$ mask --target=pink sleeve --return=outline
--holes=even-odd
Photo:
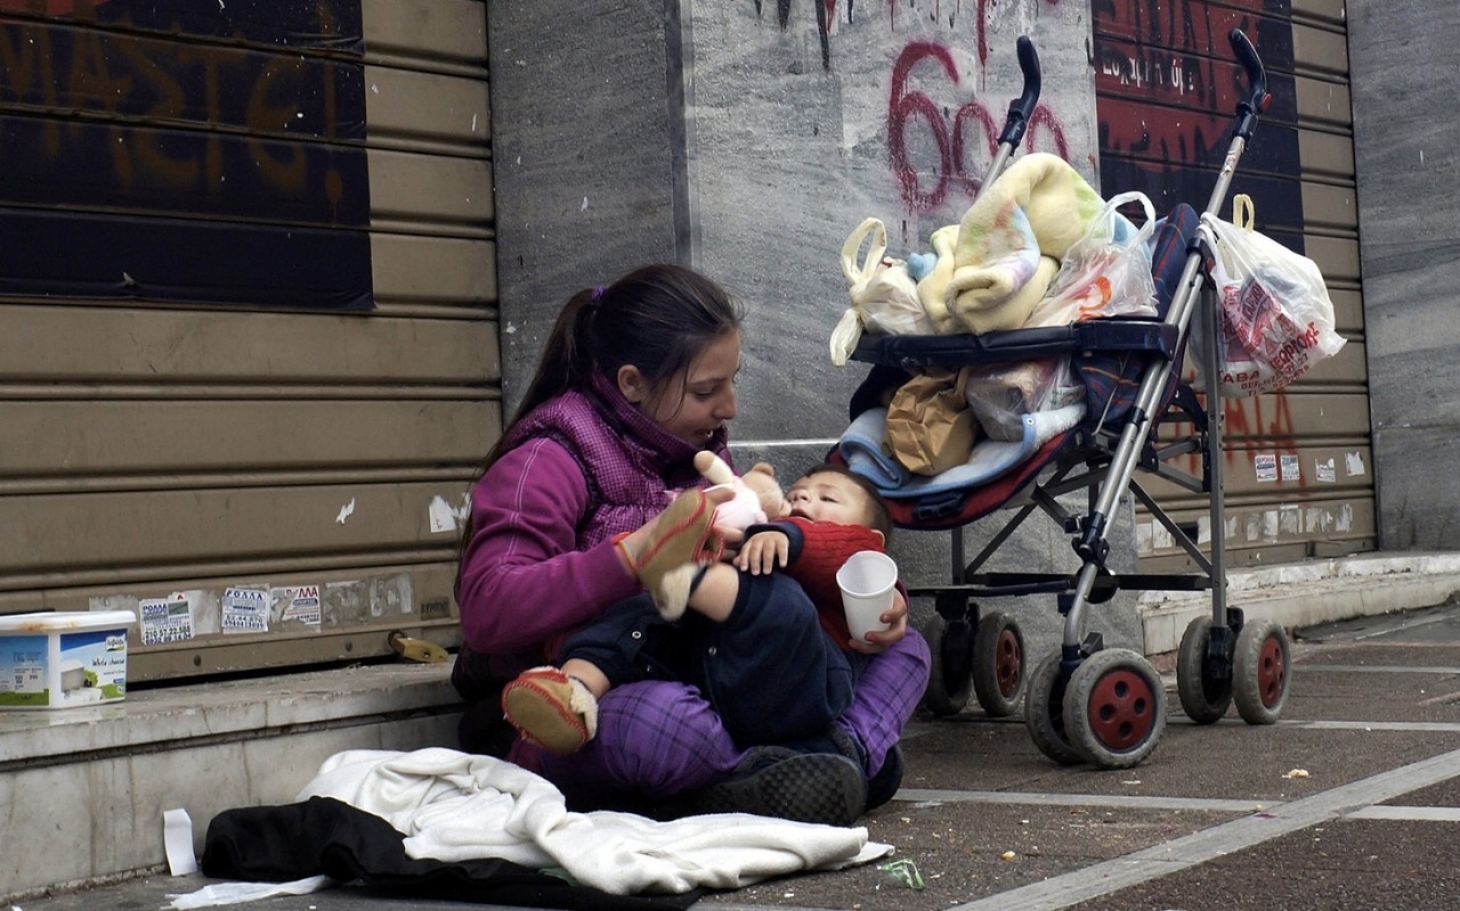
[[[472,491],[472,535],[463,547],[458,593],[463,635],[470,648],[485,654],[503,654],[544,643],[595,616],[610,605],[641,591],[637,579],[624,567],[611,540],[583,552],[576,551],[576,530],[588,507],[588,485],[577,462],[559,443],[547,439],[530,441],[501,456]]]

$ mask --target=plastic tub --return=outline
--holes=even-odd
[[[130,611],[114,611],[38,613],[0,616],[0,710],[51,710],[121,701],[125,698],[128,630],[137,620]]]

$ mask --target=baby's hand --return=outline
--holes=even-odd
[[[779,566],[785,566],[789,556],[789,537],[778,531],[762,531],[753,535],[743,543],[735,560],[735,564],[740,570],[749,572],[753,575],[768,574]]]

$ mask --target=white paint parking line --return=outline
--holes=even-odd
[[[1165,810],[1188,810],[1244,813],[1270,809],[1281,804],[1234,800],[1152,796],[970,791],[902,788],[893,799],[918,805],[933,806],[948,803],[966,803],[1056,806],[1073,806]]]
[[[1327,820],[1354,814],[1357,810],[1460,775],[1460,749],[1331,789],[1103,863],[955,907],[949,911],[1004,911],[1010,907],[1028,911],[1055,911],[1206,862]]]
[[[1311,673],[1416,674],[1460,676],[1460,667],[1444,666],[1390,666],[1368,665],[1359,666],[1349,665],[1319,665],[1299,664],[1296,669],[1302,674]]]
[[[1430,822],[1460,822],[1460,808],[1452,807],[1433,807],[1383,805],[1367,807],[1346,815],[1344,819]]]
[[[1277,724],[1284,727],[1323,730],[1399,731],[1404,732],[1460,732],[1460,723],[1452,722],[1357,721],[1300,721],[1279,720]]]

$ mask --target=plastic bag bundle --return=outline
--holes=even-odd
[[[1116,195],[1106,202],[1100,214],[1091,221],[1082,237],[1069,248],[1047,290],[1024,323],[1025,327],[1058,326],[1081,320],[1117,316],[1156,318],[1155,291],[1147,242],[1154,231],[1155,219],[1151,200],[1143,192],[1131,191]],[[1138,231],[1117,211],[1119,207],[1132,202],[1139,203],[1145,210],[1145,222]]]
[[[1083,400],[1086,389],[1072,375],[1069,355],[1056,358],[1040,358],[1025,362],[968,367],[964,369],[964,389],[967,402],[983,432],[990,439],[1007,442],[1017,442],[1023,438],[1025,415],[1064,408]]]
[[[868,218],[852,232],[843,246],[841,262],[843,272],[850,283],[849,294],[853,305],[846,310],[830,337],[830,354],[833,365],[845,367],[864,330],[874,333],[904,335],[933,333],[933,326],[919,298],[916,285],[909,274],[904,261],[884,258],[887,243],[885,226],[878,218]],[[865,242],[868,249],[859,262],[858,256]]]
[[[1201,216],[1216,241],[1212,274],[1219,298],[1218,329],[1219,391],[1223,397],[1247,397],[1280,390],[1308,372],[1313,365],[1336,354],[1346,342],[1335,332],[1333,307],[1322,274],[1313,260],[1294,252],[1250,227],[1252,221],[1251,200],[1244,196],[1234,198],[1234,225],[1208,213]],[[1193,339],[1204,336],[1205,321],[1197,319]],[[1206,388],[1206,377],[1199,377],[1199,388]]]

